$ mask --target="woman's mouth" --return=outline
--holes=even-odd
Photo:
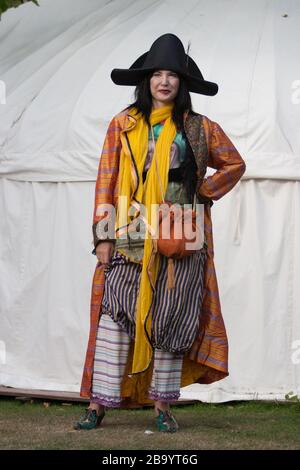
[[[170,90],[159,90],[159,92],[165,95],[166,95],[170,94]]]

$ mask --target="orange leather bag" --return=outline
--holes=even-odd
[[[168,258],[168,289],[174,288],[174,259],[179,259],[193,254],[202,249],[204,241],[204,230],[203,223],[201,227],[200,218],[195,209],[196,199],[196,193],[194,197],[193,209],[185,208],[179,204],[175,204],[169,201],[165,201],[163,191],[161,178],[158,167],[155,151],[155,142],[153,128],[151,127],[154,150],[153,159],[154,157],[163,201],[159,207],[159,217],[158,221],[159,225],[158,234],[158,238],[154,240],[155,251]]]

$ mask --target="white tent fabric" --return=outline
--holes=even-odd
[[[185,43],[191,41],[191,54],[199,64],[206,78],[217,82],[221,88],[219,94],[213,98],[194,95],[195,107],[224,125],[243,155],[247,157],[247,177],[300,179],[300,139],[299,130],[300,72],[299,61],[295,60],[299,51],[299,24],[300,6],[298,1],[283,1],[255,0],[249,5],[242,0],[187,1],[127,0],[102,1],[88,0],[83,4],[77,0],[43,0],[39,9],[33,3],[3,15],[0,37],[2,47],[0,52],[1,78],[7,85],[8,103],[0,108],[1,127],[0,138],[1,174],[13,179],[29,181],[94,181],[99,149],[109,119],[131,100],[132,89],[115,86],[109,78],[112,67],[129,67],[137,56],[146,51],[155,38],[166,31],[177,33]],[[281,16],[288,11],[288,18]]]
[[[216,263],[223,314],[230,342],[230,377],[209,386],[192,385],[182,390],[182,397],[214,402],[252,398],[281,399],[289,390],[299,394],[300,373],[297,348],[300,349],[299,290],[296,283],[300,273],[299,239],[300,231],[300,138],[299,134],[300,100],[300,65],[297,57],[300,35],[300,4],[294,0],[284,1],[256,0],[252,2],[225,0],[171,0],[86,0],[40,0],[41,7],[29,4],[3,14],[0,26],[0,78],[6,85],[6,104],[0,104],[0,202],[1,206],[0,283],[1,306],[0,325],[0,384],[14,387],[78,392],[88,334],[90,289],[95,260],[91,253],[91,227],[95,179],[103,138],[110,118],[132,100],[132,88],[114,86],[109,77],[112,68],[129,66],[161,34],[174,31],[186,44],[191,40],[191,55],[199,65],[205,78],[217,82],[220,90],[216,98],[192,95],[195,110],[220,123],[246,160],[247,170],[241,182],[227,195],[212,206]]]

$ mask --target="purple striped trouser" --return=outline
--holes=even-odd
[[[120,407],[122,401],[121,392],[121,384],[124,374],[131,341],[127,333],[115,322],[111,319],[109,315],[102,313],[99,323],[97,335],[94,362],[94,369],[92,385],[92,395],[91,402],[101,404],[107,407]],[[148,393],[151,400],[162,401],[168,402],[177,400],[180,395],[181,374],[182,368],[183,354],[178,354],[155,349],[153,371],[151,383]]]

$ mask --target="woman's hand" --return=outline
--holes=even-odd
[[[104,267],[110,264],[111,259],[114,249],[114,242],[108,241],[102,241],[97,245],[96,250],[96,255],[98,259],[98,260]]]

